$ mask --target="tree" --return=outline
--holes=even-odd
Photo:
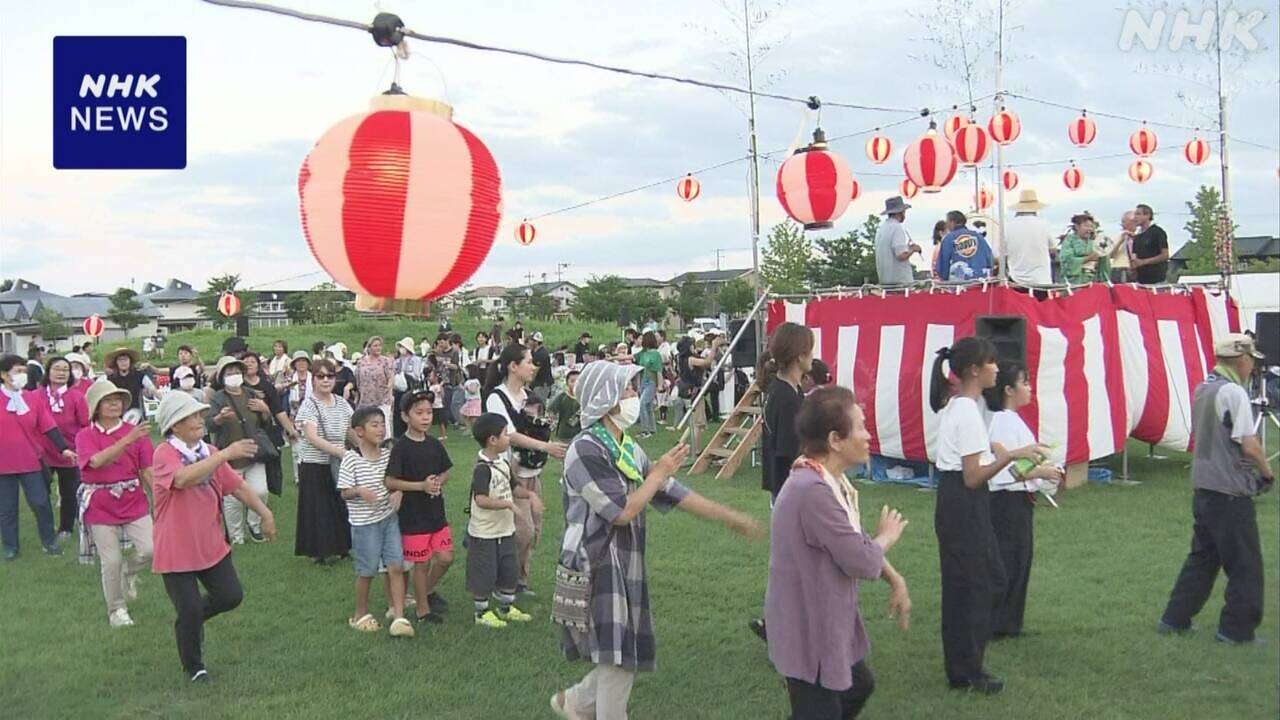
[[[631,299],[627,285],[621,278],[614,274],[601,277],[593,276],[578,290],[574,305],[574,313],[582,319],[600,321],[615,322],[619,319],[623,306]]]
[[[683,322],[688,323],[697,317],[704,316],[707,312],[709,301],[705,284],[691,281],[686,281],[679,286],[673,309],[681,318]]]
[[[754,306],[756,299],[756,292],[748,282],[741,278],[735,278],[723,284],[717,295],[717,302],[722,312],[732,317],[745,315]]]
[[[817,252],[810,266],[809,280],[814,288],[852,287],[878,282],[874,242],[881,220],[877,215],[869,214],[860,229],[851,231],[838,237],[820,237],[814,240]]]
[[[630,312],[632,322],[639,328],[651,321],[662,324],[670,309],[669,303],[663,299],[658,291],[653,288],[632,288],[625,295]]]
[[[459,290],[454,293],[454,313],[466,317],[480,317],[483,312],[482,304],[477,294],[473,283],[467,281]]]
[[[802,293],[808,290],[806,282],[813,253],[811,242],[800,227],[789,220],[773,227],[763,249],[760,266],[762,278],[774,293]]]
[[[1195,275],[1216,274],[1220,272],[1216,259],[1215,244],[1216,227],[1218,215],[1222,208],[1221,198],[1217,188],[1203,185],[1197,190],[1194,202],[1185,202],[1191,217],[1184,226],[1190,237],[1186,247],[1179,251],[1186,260],[1186,266],[1179,274]]]
[[[7,292],[12,289],[15,283],[14,279],[4,279],[0,281],[0,293]]]
[[[33,318],[39,326],[40,337],[46,341],[55,341],[69,337],[71,333],[62,314],[51,308],[42,306],[34,313]]]
[[[292,323],[299,324],[323,324],[340,322],[347,316],[349,307],[342,292],[331,281],[316,286],[306,292],[292,294],[284,301],[285,311]]]
[[[241,308],[240,313],[251,313],[257,301],[257,293],[249,291],[237,289],[242,279],[238,274],[228,274],[214,277],[210,279],[205,290],[197,296],[195,301],[198,307],[198,314],[204,319],[210,321],[215,328],[229,328],[234,327],[234,317],[225,317],[217,308],[218,300],[224,292],[232,292],[240,299]]]
[[[110,297],[110,307],[107,314],[108,319],[124,330],[126,335],[133,329],[142,324],[146,318],[141,312],[143,306],[141,302],[137,300],[137,293],[131,289],[122,287],[116,290]]]

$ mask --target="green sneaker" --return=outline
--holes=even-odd
[[[507,627],[509,624],[502,619],[492,610],[487,610],[486,612],[475,617],[475,624],[490,628],[499,629]]]
[[[513,605],[504,613],[499,610],[498,617],[507,622],[528,622],[532,620],[532,616],[522,611]]]

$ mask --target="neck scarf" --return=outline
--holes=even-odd
[[[636,461],[636,451],[638,447],[632,438],[623,430],[620,444],[608,430],[602,422],[598,422],[589,427],[589,432],[604,444],[613,459],[618,470],[628,479],[637,484],[643,482],[644,478]]]
[[[14,391],[5,386],[0,384],[0,390],[8,399],[6,409],[20,416],[25,415],[29,410],[24,398],[22,389]]]
[[[800,468],[806,468],[818,473],[824,482],[834,495],[837,502],[845,512],[852,527],[855,531],[861,533],[860,512],[858,505],[858,493],[844,476],[835,477],[819,462],[806,456],[800,456],[793,465],[793,469]]]
[[[1215,374],[1239,385],[1244,386],[1244,382],[1235,371],[1235,370],[1227,366],[1217,365],[1212,372]]]
[[[68,386],[64,385],[55,389],[52,385],[47,385],[46,390],[51,411],[52,413],[62,413],[64,408],[63,395],[67,392]]]
[[[184,465],[190,465],[208,458],[210,454],[209,446],[205,443],[203,439],[199,441],[196,447],[192,448],[184,441],[175,436],[171,435],[167,441],[181,456]]]

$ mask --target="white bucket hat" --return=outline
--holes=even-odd
[[[172,426],[193,414],[209,409],[209,405],[200,402],[187,392],[170,392],[165,394],[159,405],[156,415],[157,421],[161,435],[168,433]]]

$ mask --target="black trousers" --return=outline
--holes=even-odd
[[[991,493],[990,502],[992,524],[1006,580],[1006,587],[998,599],[992,615],[992,633],[998,635],[1017,635],[1022,631],[1024,614],[1033,557],[1033,494],[1025,492],[1000,491]]]
[[[811,683],[795,678],[786,678],[791,710],[791,720],[849,720],[857,717],[874,690],[874,676],[863,660],[852,666],[852,686],[845,690],[832,690],[825,688],[820,683]]]
[[[1162,619],[1165,624],[1177,628],[1189,628],[1192,619],[1203,607],[1211,593],[1220,567],[1227,574],[1225,604],[1220,615],[1218,631],[1229,639],[1244,642],[1252,641],[1262,617],[1264,594],[1264,569],[1253,498],[1228,495],[1206,490],[1196,489],[1193,499],[1194,528],[1191,548],[1172,591]]]
[[[59,506],[58,531],[70,533],[74,531],[74,527],[78,514],[78,500],[77,495],[80,484],[80,473],[78,467],[51,467],[49,478],[56,474],[59,490],[60,502]]]
[[[166,573],[162,575],[165,588],[176,610],[175,633],[179,656],[184,669],[190,675],[204,668],[202,657],[203,627],[205,621],[221,613],[234,609],[242,602],[243,592],[229,552],[223,559],[213,566],[204,570],[189,572]],[[202,595],[197,583],[203,584],[208,593]]]
[[[938,537],[942,588],[941,629],[946,674],[950,683],[967,683],[982,677],[985,651],[992,629],[992,613],[998,599],[1003,595],[1005,583],[1003,568],[991,522],[989,492],[986,487],[971,489],[964,486],[963,475],[958,471],[939,472],[935,519],[935,530]]]

